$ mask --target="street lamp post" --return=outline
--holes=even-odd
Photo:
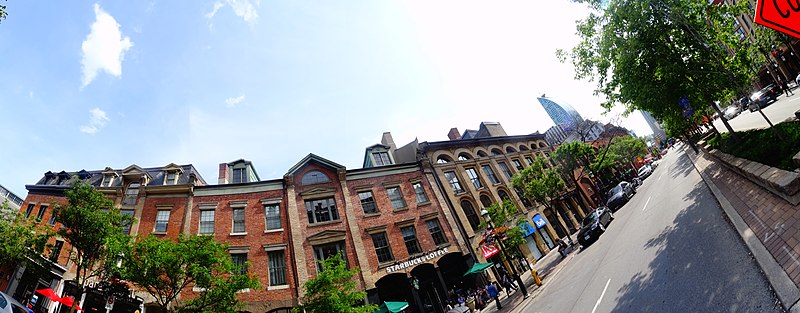
[[[524,283],[521,279],[518,273],[516,268],[509,258],[504,244],[501,238],[497,238],[496,242],[498,243],[502,257],[506,259],[509,263],[513,275],[522,292],[525,299],[529,297],[526,287]],[[493,229],[494,227],[492,223],[491,218],[488,211],[485,208],[481,210],[481,214],[485,221],[487,222],[489,229]]]

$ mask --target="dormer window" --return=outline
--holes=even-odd
[[[235,166],[232,170],[232,179],[231,183],[244,183],[248,182],[248,178],[246,165],[242,164]]]
[[[179,178],[181,174],[177,171],[167,171],[165,174],[164,185],[176,185]]]
[[[372,155],[376,166],[389,165],[393,164],[389,156],[388,152],[373,152]]]
[[[104,175],[101,183],[101,187],[111,187],[113,183],[115,176],[113,175]]]

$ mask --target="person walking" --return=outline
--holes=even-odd
[[[785,93],[787,97],[791,94],[792,96],[793,94],[793,92],[789,88],[787,80],[784,79],[780,76],[782,75],[777,75],[777,80],[778,84],[780,87]]]
[[[500,304],[499,297],[499,293],[496,287],[496,282],[490,282],[486,289],[489,296],[491,298],[495,300],[497,309],[498,310],[502,309],[501,302]]]

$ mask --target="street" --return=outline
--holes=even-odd
[[[672,148],[652,175],[645,180],[635,196],[615,214],[615,219],[596,243],[567,257],[561,269],[547,280],[541,291],[521,312],[780,312],[781,308],[754,259],[750,256],[740,237],[728,222],[717,202],[680,146]]]
[[[800,89],[793,90],[794,94],[787,98],[785,93],[778,97],[778,100],[763,109],[764,114],[768,117],[773,124],[777,124],[790,117],[794,116],[794,112],[800,110]],[[752,113],[748,110],[744,110],[741,114],[728,121],[734,131],[742,131],[755,128],[765,128],[770,127],[758,111]],[[728,132],[721,119],[717,118],[714,122],[714,126],[721,132]]]

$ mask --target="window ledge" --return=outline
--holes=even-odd
[[[395,264],[398,263],[394,260],[390,261],[382,262],[379,262],[378,269],[382,269]]]
[[[198,236],[213,236],[216,234],[214,233],[198,233]]]
[[[374,213],[365,213],[364,216],[366,218],[374,217],[382,215],[379,213],[381,212],[378,212]]]
[[[339,220],[325,221],[326,222],[310,223],[307,225],[310,227],[314,227],[327,225],[334,224],[342,223],[342,221],[341,219],[337,219]]]
[[[231,233],[228,235],[233,236],[246,236],[247,234],[247,232],[242,232],[244,233]]]
[[[430,201],[426,201],[426,202],[417,203],[418,208],[419,207],[431,205],[431,202]]]
[[[502,185],[502,182],[497,182],[499,183],[493,183],[492,186],[498,186]]]
[[[288,283],[287,285],[269,286],[268,285],[267,290],[281,290],[288,289],[289,287]]]
[[[165,235],[167,234],[166,231],[154,231],[150,234],[157,235]]]
[[[280,229],[274,229],[266,230],[264,231],[265,235],[267,233],[275,233],[282,232],[285,230],[282,228],[278,228]]]
[[[409,209],[406,205],[405,207],[397,208],[398,209],[393,209],[393,212],[400,212],[405,211]]]
[[[448,242],[446,242],[439,245],[436,245],[436,249],[439,249],[451,246],[452,245]]]

